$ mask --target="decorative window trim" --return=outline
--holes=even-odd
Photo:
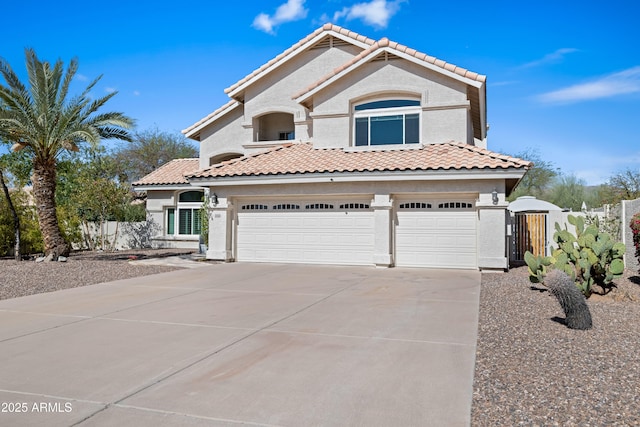
[[[410,209],[431,209],[432,207],[433,206],[429,203],[421,202],[407,202],[399,205],[399,209],[407,210]]]
[[[306,210],[330,210],[334,209],[334,205],[333,204],[319,203],[315,203],[313,204],[307,204],[305,207]]]

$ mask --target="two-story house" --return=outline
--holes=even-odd
[[[225,90],[232,100],[183,131],[186,136],[200,142],[200,159],[174,160],[134,184],[137,189],[148,191],[148,216],[163,228],[155,242],[170,247],[186,240],[196,241],[200,232],[199,207],[206,190],[208,207],[208,259],[230,261],[339,264],[484,269],[507,269],[507,197],[529,168],[531,163],[487,150],[486,77],[385,39],[376,41],[328,23]]]

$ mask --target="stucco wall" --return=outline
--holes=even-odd
[[[477,227],[478,267],[482,269],[507,269],[507,259],[505,237],[506,222],[505,217],[504,181],[483,179],[456,179],[451,178],[431,181],[399,181],[347,182],[331,181],[316,183],[233,186],[219,186],[214,189],[220,202],[210,213],[209,256],[213,259],[233,259],[233,247],[234,206],[252,200],[281,200],[291,197],[302,197],[309,202],[320,201],[324,198],[343,198],[353,201],[369,200],[373,205],[380,204],[383,199],[392,204],[400,200],[427,198],[444,201],[471,199],[476,201],[478,220]],[[395,211],[391,210],[388,215],[379,214],[376,221],[386,218],[390,221],[396,220]],[[376,234],[388,232],[393,229],[392,223],[386,226],[378,224]],[[391,236],[386,240],[380,238],[375,250],[380,250],[389,244],[392,239]],[[381,253],[375,253],[376,262],[382,264],[384,259],[393,259]],[[494,189],[498,191],[499,203],[494,206],[491,193]]]
[[[413,97],[421,100],[422,113],[421,130],[421,143],[433,143],[451,141],[468,142],[473,140],[473,136],[469,134],[471,128],[468,122],[468,112],[469,104],[466,98],[466,87],[463,83],[450,79],[407,61],[395,60],[391,61],[376,61],[365,65],[314,95],[314,109],[311,115],[314,121],[314,147],[342,147],[352,145],[352,108],[354,103],[381,96]]]
[[[201,131],[200,154],[200,168],[203,169],[210,166],[209,161],[211,157],[226,153],[245,153],[242,143],[251,138],[251,130],[244,129],[242,125],[244,118],[242,106],[239,106],[230,112],[211,125]]]
[[[236,153],[249,154],[270,148],[270,144],[261,144],[254,139],[259,131],[256,118],[272,112],[285,112],[293,115],[296,141],[309,141],[313,136],[313,127],[305,108],[292,99],[293,95],[319,79],[360,52],[356,46],[342,46],[331,49],[325,48],[313,49],[303,52],[246,88],[244,95],[244,104],[237,107],[201,131],[200,154],[200,168],[208,167],[211,158],[224,153]],[[273,130],[275,136],[278,130]]]

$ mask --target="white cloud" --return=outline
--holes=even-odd
[[[561,62],[567,54],[578,52],[580,50],[573,48],[561,48],[551,53],[546,55],[542,58],[522,65],[518,68],[530,68],[534,67]]]
[[[390,19],[400,8],[400,4],[406,0],[396,0],[392,1],[382,0],[373,0],[369,2],[357,3],[350,7],[346,7],[334,14],[333,19],[335,21],[345,17],[347,21],[360,18],[363,22],[376,28],[383,29],[387,27]]]
[[[636,66],[620,72],[607,75],[593,81],[574,85],[565,88],[539,95],[537,99],[542,102],[549,103],[570,103],[596,99],[607,98],[615,96],[636,93],[640,93],[640,66]]]
[[[88,77],[82,74],[78,73],[76,73],[74,77],[74,79],[75,79],[82,82],[88,81],[89,79]]]
[[[137,90],[134,90],[133,93],[134,96],[140,96],[141,93]]]
[[[116,92],[117,90],[116,88],[110,87],[106,87],[105,90],[105,92],[110,93]]]
[[[304,8],[305,0],[288,0],[287,2],[279,6],[273,16],[263,13],[258,14],[253,22],[253,27],[270,34],[274,34],[274,28],[283,23],[304,19],[307,16],[308,10]]]

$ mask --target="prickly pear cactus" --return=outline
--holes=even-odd
[[[623,255],[626,250],[624,244],[615,241],[608,233],[600,232],[597,223],[586,226],[583,218],[569,215],[568,222],[575,227],[575,235],[567,230],[561,228],[556,222],[554,238],[557,247],[551,257],[534,256],[529,252],[525,253],[525,261],[529,268],[530,279],[534,284],[543,282],[548,268],[554,268],[562,271],[569,275],[583,294],[588,298],[593,291],[594,286],[599,286],[604,294],[614,287],[613,280],[621,276],[624,270]]]

